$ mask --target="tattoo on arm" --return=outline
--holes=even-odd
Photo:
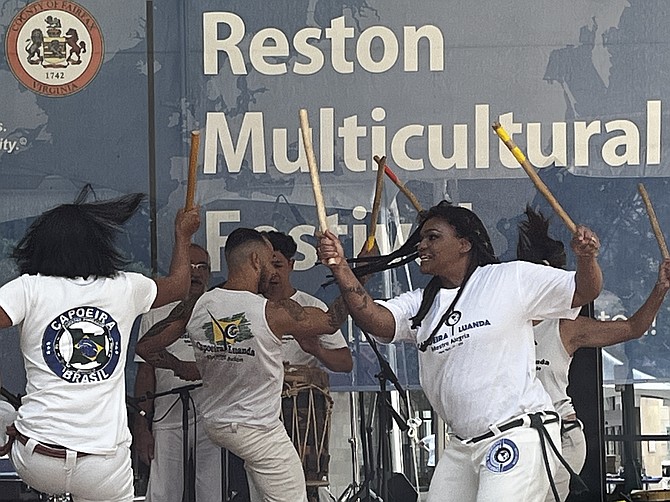
[[[332,327],[336,329],[340,327],[348,315],[348,308],[342,296],[339,296],[331,305],[328,310],[328,324]]]
[[[364,310],[368,308],[370,301],[370,297],[365,289],[360,285],[356,285],[358,286],[348,287],[342,291],[343,296],[346,296],[352,303],[355,302],[352,306],[353,309],[358,310]]]
[[[278,300],[277,304],[286,311],[293,320],[298,321],[303,321],[306,317],[306,313],[303,307],[294,301],[289,299],[284,300]]]

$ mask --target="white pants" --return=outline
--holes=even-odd
[[[561,441],[562,455],[575,473],[579,474],[583,467],[586,459],[586,441],[582,427],[575,427],[561,435]],[[570,475],[566,468],[558,461],[554,477],[555,483],[561,502],[566,500],[570,490]],[[550,488],[546,498],[546,502],[555,502],[554,496]]]
[[[89,455],[77,457],[76,452],[68,450],[66,460],[43,455],[33,451],[36,442],[31,439],[24,446],[18,439],[14,442],[11,452],[11,460],[17,473],[28,486],[45,493],[58,495],[69,492],[75,502],[132,502],[134,494],[133,477],[129,445],[119,445],[114,455]]]
[[[523,426],[510,429],[494,437],[472,444],[467,444],[454,437],[449,442],[438,462],[430,485],[427,502],[489,502],[512,501],[535,502],[544,501],[549,486],[549,482],[541,449],[539,431],[533,428]],[[555,444],[560,448],[560,434],[558,422],[544,425]],[[547,456],[553,473],[558,462],[549,445],[547,445]]]
[[[151,463],[149,483],[147,489],[146,502],[182,502],[184,473],[183,468],[182,429],[178,429],[157,429],[153,430],[154,444],[154,458]],[[193,427],[189,427],[189,445],[192,450],[195,444],[195,497],[198,502],[221,502],[222,498],[221,459],[221,449],[209,439],[202,423],[198,423],[196,440]]]
[[[270,429],[261,429],[245,426],[241,424],[229,424],[221,426],[207,425],[207,432],[212,441],[234,453],[245,461],[245,469],[250,479],[249,484],[254,486],[260,492],[263,502],[307,502],[305,477],[300,460],[283,424],[278,421],[276,426]]]

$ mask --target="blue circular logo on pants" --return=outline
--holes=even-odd
[[[502,438],[493,443],[487,454],[486,461],[486,465],[489,470],[493,472],[506,472],[512,469],[517,464],[519,457],[519,453],[518,448],[514,442],[506,438]]]

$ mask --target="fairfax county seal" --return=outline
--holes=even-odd
[[[52,97],[60,97],[70,95],[84,88],[97,74],[102,63],[104,53],[103,40],[98,23],[86,9],[74,2],[67,0],[37,0],[27,4],[13,19],[8,27],[5,42],[5,51],[10,69],[18,80],[33,92]]]
[[[519,459],[519,453],[518,448],[514,442],[507,438],[503,438],[496,441],[490,448],[487,454],[486,465],[490,471],[499,473],[511,470],[517,463]]]
[[[50,322],[43,335],[42,346],[43,357],[48,366],[57,376],[71,383],[84,383],[106,380],[112,375],[119,361],[120,355],[120,335],[116,321],[107,313],[94,307],[86,306],[69,310],[61,314]]]

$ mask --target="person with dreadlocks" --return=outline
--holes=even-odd
[[[583,347],[604,347],[641,337],[651,325],[670,287],[670,259],[665,259],[659,265],[658,280],[643,305],[628,320],[600,321],[582,315],[574,320],[564,319],[550,319],[534,322],[534,333],[536,345],[536,368],[538,377],[551,397],[554,407],[561,417],[561,441],[562,455],[569,469],[560,462],[554,475],[556,495],[551,491],[547,495],[547,502],[556,500],[556,496],[563,502],[570,493],[571,471],[578,474],[584,465],[586,457],[586,442],[582,424],[577,417],[572,401],[567,392],[570,363],[576,350]],[[563,243],[550,237],[548,233],[549,220],[528,206],[525,212],[527,219],[520,223],[517,250],[517,259],[561,269],[565,268],[567,260]]]
[[[70,493],[74,501],[130,502],[134,494],[130,452],[131,437],[127,424],[124,370],[132,325],[139,314],[187,295],[190,282],[189,244],[191,236],[199,226],[199,209],[178,212],[175,222],[175,241],[169,275],[155,280],[136,273],[121,271],[127,263],[114,243],[121,226],[139,209],[144,194],[131,194],[107,201],[85,202],[91,189],[87,184],[73,204],[64,204],[42,214],[32,224],[13,252],[21,276],[0,287],[0,328],[21,325],[20,342],[26,373],[26,391],[13,426],[7,429],[12,440],[0,452],[5,455],[11,447],[11,462],[25,483],[39,491],[52,494]]]
[[[352,270],[345,260],[341,243],[331,231],[324,232],[318,244],[321,262],[329,267],[353,318],[360,328],[384,342],[409,340],[419,347],[420,382],[432,406],[450,427],[451,439],[436,467],[428,495],[428,501],[489,502],[503,500],[543,501],[549,486],[548,469],[553,468],[555,457],[546,451],[545,440],[548,436],[559,442],[559,424],[549,396],[535,376],[535,353],[531,320],[539,318],[576,317],[580,307],[594,299],[600,292],[603,278],[597,262],[598,240],[594,233],[580,225],[571,243],[578,260],[576,273],[520,262],[498,263],[483,222],[471,211],[444,201],[421,213],[418,227],[398,251]],[[421,272],[433,276],[426,288],[405,293],[388,301],[373,301],[356,278],[418,258]]]

